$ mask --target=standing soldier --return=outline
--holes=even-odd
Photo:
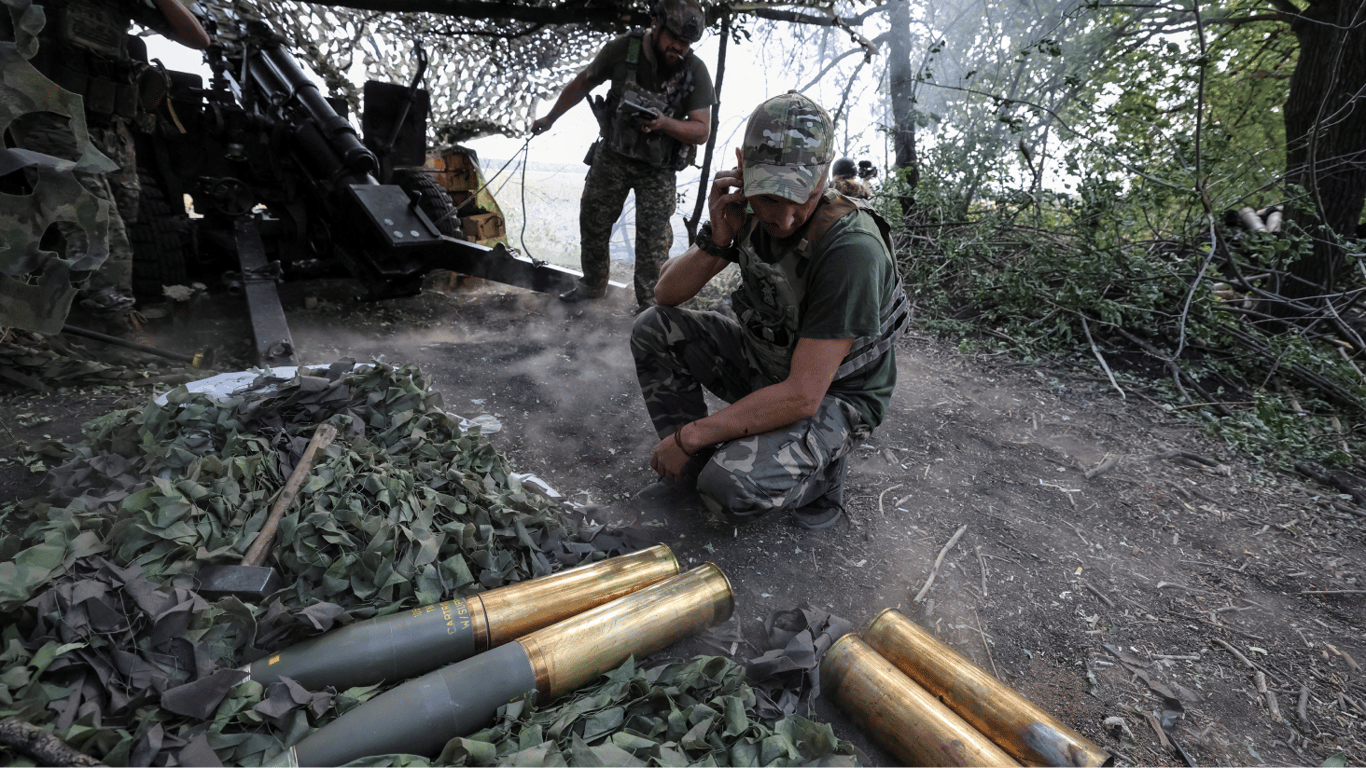
[[[108,174],[76,173],[83,186],[100,199],[109,201],[108,256],[101,267],[87,278],[78,295],[78,306],[93,318],[107,322],[114,331],[126,326],[126,319],[133,306],[132,283],[133,254],[125,224],[137,220],[139,188],[131,127],[139,115],[140,77],[160,77],[129,55],[129,22],[137,22],[190,47],[203,50],[211,42],[197,20],[179,0],[70,0],[45,4],[46,22],[38,35],[39,47],[31,63],[52,82],[83,97],[87,127],[92,143],[120,168]],[[10,128],[19,147],[67,159],[79,156],[76,136],[66,119],[47,113],[30,113],[15,121]],[[68,256],[86,251],[91,247],[85,232],[77,226],[65,224],[59,226]]]
[[[562,115],[586,97],[593,88],[610,79],[608,95],[591,104],[599,120],[601,135],[589,152],[589,169],[581,199],[580,226],[582,278],[578,286],[558,297],[567,304],[605,296],[609,274],[609,240],[614,222],[620,217],[628,193],[634,189],[636,198],[636,244],[634,289],[639,310],[653,305],[653,288],[672,241],[670,218],[676,209],[676,172],[692,164],[696,146],[707,142],[715,95],[709,72],[699,58],[691,53],[691,45],[701,39],[706,20],[697,0],[659,0],[652,10],[652,25],[648,30],[631,32],[606,43],[592,62],[565,86],[548,114],[533,122],[532,134],[544,133]]]

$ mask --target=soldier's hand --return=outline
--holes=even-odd
[[[726,170],[718,171],[713,178],[708,197],[709,212],[712,228],[713,239],[718,246],[726,247],[731,244],[743,223],[747,199],[743,191],[742,159],[738,148],[736,154],[739,166]]]
[[[550,129],[555,121],[546,116],[538,119],[533,122],[531,129],[532,135],[538,135]]]
[[[679,482],[684,478],[683,473],[689,461],[688,457],[677,444],[674,438],[670,436],[661,440],[654,450],[651,457],[651,467],[658,473],[660,477],[671,482]]]
[[[642,117],[637,118],[644,132],[649,133],[665,130],[666,126],[665,122],[666,118],[658,109],[653,109],[654,116],[650,118]]]

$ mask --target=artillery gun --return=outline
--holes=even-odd
[[[420,87],[426,61],[420,58],[415,80],[407,86],[371,81],[364,86],[363,136],[345,116],[345,103],[324,97],[279,38],[259,21],[250,21],[209,49],[210,83],[193,73],[166,72],[168,106],[156,132],[139,136],[137,148],[144,192],[138,221],[132,228],[135,291],[145,297],[161,295],[162,286],[181,284],[206,271],[223,271],[235,255],[238,269],[224,273],[228,282],[246,295],[260,365],[297,363],[277,289],[277,281],[342,274],[355,278],[364,288],[363,297],[376,300],[417,294],[427,273],[443,269],[543,292],[561,292],[575,285],[578,274],[522,256],[499,244],[489,247],[462,238],[459,213],[442,187],[424,171],[428,93]],[[179,204],[187,193],[193,201],[193,218]]]

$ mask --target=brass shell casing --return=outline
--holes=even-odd
[[[881,743],[906,765],[937,766],[1018,766],[1014,759],[903,673],[856,635],[848,634],[835,642],[824,657],[821,667],[821,687],[850,713]]]
[[[680,569],[675,556],[667,545],[661,544],[632,554],[615,557],[548,576],[506,586],[467,598],[469,605],[477,653],[496,647],[567,617],[577,614],[678,574]]]
[[[341,689],[409,679],[503,645],[515,638],[678,574],[679,565],[669,546],[661,545],[463,598],[457,598],[341,627],[244,666],[252,679],[265,685],[286,676],[315,691],[330,686]]]
[[[1015,758],[1027,765],[1095,767],[1114,764],[1112,756],[934,637],[894,609],[888,608],[875,618],[864,634],[867,643],[890,662],[961,716],[965,720]]]
[[[517,639],[526,651],[535,674],[537,691],[544,697],[554,698],[578,688],[619,665],[631,656],[641,657],[730,617],[733,609],[733,597],[730,584],[723,572],[714,564],[706,563],[697,568],[640,590]]]

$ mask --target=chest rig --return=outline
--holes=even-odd
[[[644,32],[631,33],[625,61],[625,75],[621,89],[609,95],[609,105],[612,110],[612,119],[606,138],[611,148],[624,156],[643,162],[653,167],[680,170],[692,163],[697,148],[660,132],[645,133],[639,129],[637,119],[630,113],[618,108],[623,100],[629,100],[647,107],[657,108],[665,115],[682,119],[684,101],[692,92],[695,86],[692,67],[685,63],[677,73],[659,85],[659,92],[646,90],[637,82]]]
[[[857,338],[836,372],[835,381],[848,377],[886,353],[905,330],[910,316],[909,306],[894,259],[889,225],[865,201],[848,198],[834,190],[827,190],[799,239],[792,245],[767,260],[760,258],[751,238],[758,224],[752,217],[737,236],[742,285],[732,295],[732,305],[744,333],[746,355],[774,383],[787,379],[802,320],[802,304],[807,292],[812,260],[810,252],[836,222],[860,209],[869,212],[876,221],[897,278],[890,303],[875,334]]]

